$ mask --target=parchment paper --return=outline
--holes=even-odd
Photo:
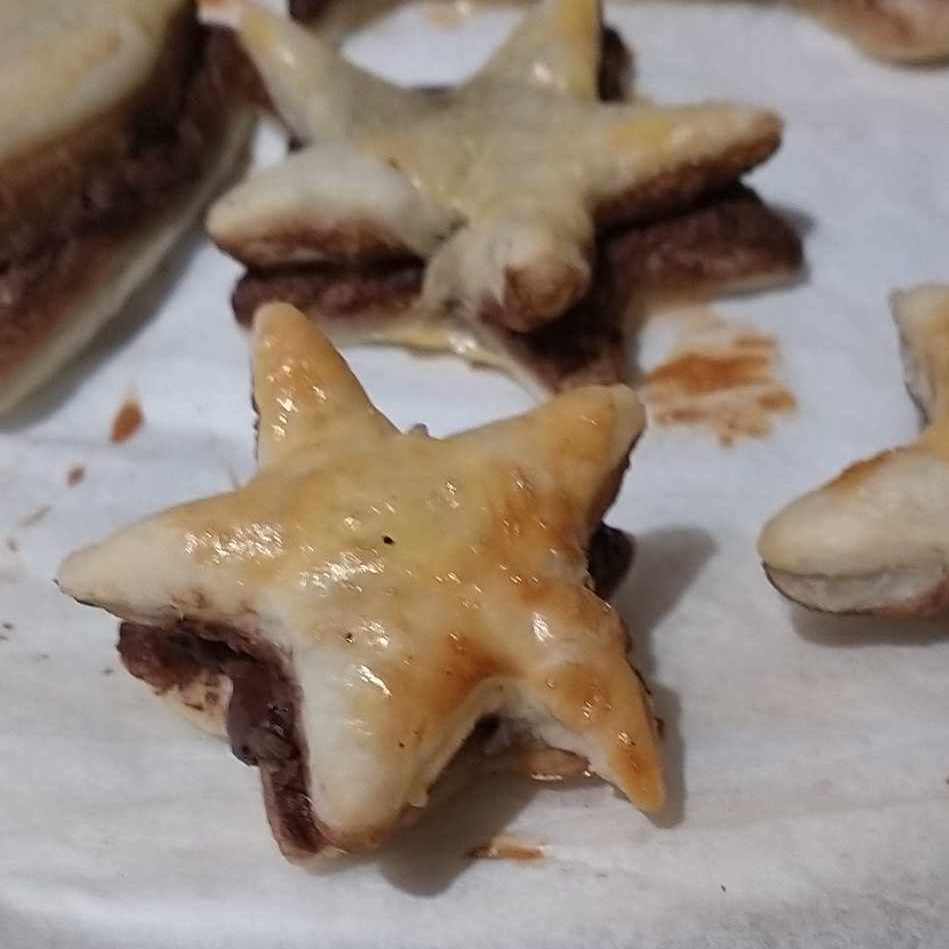
[[[662,100],[737,97],[775,106],[789,121],[785,148],[753,181],[805,230],[811,272],[805,283],[781,292],[718,304],[717,312],[779,336],[786,382],[800,403],[767,440],[741,442],[728,451],[700,429],[653,429],[642,442],[611,520],[639,537],[636,567],[619,597],[667,727],[670,778],[676,802],[664,821],[653,824],[601,783],[542,788],[513,778],[483,781],[380,854],[309,874],[282,862],[267,832],[255,772],[172,714],[117,665],[114,622],[59,595],[51,580],[64,553],[160,506],[224,489],[253,470],[246,344],[226,305],[235,268],[196,236],[105,338],[60,383],[0,430],[0,622],[0,834],[0,945],[5,949],[153,949],[589,947],[832,947],[894,949],[949,946],[949,642],[943,625],[818,619],[791,611],[763,579],[753,547],[760,526],[782,503],[857,458],[911,437],[916,415],[905,393],[885,297],[894,286],[949,277],[949,72],[898,70],[863,60],[846,43],[788,12],[726,4],[642,4],[609,11],[639,53],[639,86]],[[394,351],[360,350],[349,355],[372,395],[402,425],[424,420],[439,434],[521,410],[530,402],[509,380],[447,359],[418,359]],[[449,81],[474,68],[514,21],[515,12],[481,13],[448,30],[417,9],[404,11],[350,43],[354,58],[403,81]],[[468,860],[464,853],[502,831],[546,850],[544,859],[528,863]],[[129,391],[136,390],[147,418],[143,430],[122,446],[109,443],[110,420]],[[666,334],[654,326],[644,332],[639,360],[647,369],[663,357]],[[85,480],[68,488],[67,471],[85,465]]]

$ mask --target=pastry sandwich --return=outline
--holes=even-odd
[[[255,319],[254,394],[257,411],[259,474],[239,489],[160,513],[68,558],[58,580],[64,592],[121,618],[120,651],[128,669],[212,731],[229,734],[235,755],[259,768],[270,826],[285,856],[303,861],[324,850],[360,851],[375,847],[421,810],[452,764],[513,743],[558,752],[536,758],[535,777],[589,770],[607,779],[645,812],[662,807],[664,788],[658,738],[647,691],[627,660],[627,633],[617,613],[594,592],[589,566],[600,521],[618,491],[631,449],[642,431],[645,415],[633,392],[624,386],[579,388],[525,415],[440,440],[417,428],[403,434],[371,404],[337,351],[304,315],[284,303],[265,306]]]
[[[443,91],[399,89],[346,63],[322,38],[241,0],[205,0],[200,9],[207,20],[234,28],[290,128],[308,146],[231,190],[212,209],[207,222],[213,240],[249,268],[233,298],[239,317],[246,319],[263,301],[290,300],[315,317],[339,340],[389,342],[425,349],[449,349],[474,361],[496,364],[533,386],[555,391],[586,382],[622,380],[623,319],[630,297],[668,290],[697,292],[786,280],[801,264],[800,244],[793,231],[749,193],[735,187],[741,174],[769,156],[780,143],[781,121],[763,110],[726,104],[671,107],[618,100],[626,56],[619,38],[604,29],[595,0],[549,0],[535,8],[482,70],[464,85]]]

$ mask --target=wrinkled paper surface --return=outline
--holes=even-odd
[[[728,4],[644,4],[609,11],[638,53],[639,87],[660,99],[741,98],[776,107],[788,120],[787,145],[753,182],[804,230],[811,270],[806,283],[784,291],[716,304],[717,313],[778,335],[785,379],[800,405],[768,438],[725,449],[701,429],[654,429],[642,441],[611,520],[639,537],[635,568],[619,597],[666,725],[672,806],[664,821],[652,823],[601,783],[551,787],[508,778],[482,781],[379,854],[306,873],[283,862],[269,837],[255,772],[167,710],[117,664],[114,620],[60,596],[51,580],[64,553],[162,506],[224,489],[253,471],[246,342],[226,304],[236,268],[196,236],[61,382],[0,428],[0,644],[0,945],[7,949],[153,949],[586,947],[851,947],[861,949],[946,946],[949,936],[949,625],[821,619],[792,611],[765,582],[753,546],[762,521],[795,494],[827,478],[850,461],[912,437],[918,421],[904,387],[886,297],[893,287],[949,277],[949,72],[895,69],[861,59],[845,42],[789,12]],[[402,426],[425,420],[437,435],[523,410],[530,401],[511,381],[452,361],[363,348],[349,355],[373,397]],[[475,67],[515,20],[513,11],[482,12],[451,28],[414,8],[353,39],[349,51],[360,62],[406,82],[454,80]],[[501,832],[545,848],[545,859],[528,863],[468,860],[465,853]],[[111,419],[130,390],[138,394],[147,421],[125,445],[109,443]],[[643,333],[638,360],[647,370],[662,358],[666,335],[655,325]],[[83,464],[86,479],[69,488],[67,471]]]

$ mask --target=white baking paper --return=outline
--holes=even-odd
[[[513,779],[483,781],[379,854],[306,873],[283,862],[268,835],[255,772],[175,716],[118,667],[113,619],[61,597],[51,580],[64,553],[164,505],[220,490],[253,471],[246,340],[234,323],[226,300],[237,269],[195,236],[119,323],[60,382],[0,430],[0,622],[0,796],[0,945],[5,949],[236,949],[545,947],[935,949],[949,945],[949,644],[946,625],[815,618],[791,610],[764,580],[753,549],[760,524],[785,501],[858,458],[911,437],[916,415],[905,393],[885,297],[893,287],[949,276],[949,72],[895,69],[863,60],[845,42],[785,10],[713,4],[644,4],[609,9],[638,53],[639,86],[659,99],[742,98],[773,106],[788,119],[787,144],[753,182],[804,229],[811,273],[794,289],[718,304],[718,313],[778,335],[798,412],[779,421],[772,437],[723,449],[711,435],[687,428],[651,430],[639,448],[611,520],[639,537],[635,570],[619,596],[666,724],[673,805],[664,821],[650,822],[604,784],[548,788]],[[401,425],[425,421],[439,434],[522,410],[530,400],[507,379],[446,359],[418,359],[399,352],[361,349],[349,355],[372,395]],[[479,13],[449,30],[417,7],[356,38],[349,47],[356,60],[404,81],[445,82],[472,70],[515,21],[516,12]],[[546,850],[536,862],[470,861],[465,852],[502,832]],[[111,419],[129,391],[138,393],[147,420],[141,431],[122,446],[109,443]],[[639,358],[647,369],[663,356],[664,334],[647,328]],[[85,465],[86,479],[69,488],[67,471]]]

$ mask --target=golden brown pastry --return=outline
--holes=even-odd
[[[824,487],[792,503],[766,526],[759,543],[759,551],[769,578],[782,593],[805,606],[829,612],[916,616],[938,614],[949,608],[949,285],[927,285],[893,295],[894,317],[902,339],[907,385],[929,424],[915,442],[853,465]]]
[[[200,9],[207,20],[233,26],[261,73],[275,103],[295,134],[310,145],[280,165],[254,176],[217,202],[207,220],[216,243],[252,268],[265,269],[305,263],[372,264],[415,257],[427,260],[421,305],[430,314],[457,312],[523,332],[562,316],[588,290],[595,224],[642,219],[665,209],[684,206],[700,194],[729,183],[772,153],[780,141],[781,121],[764,110],[726,104],[662,107],[641,103],[604,104],[597,99],[601,22],[597,0],[547,0],[528,13],[519,28],[476,77],[455,89],[436,93],[398,88],[351,66],[318,37],[243,0],[205,0]]]
[[[592,532],[617,491],[630,450],[644,426],[644,413],[633,392],[624,386],[579,388],[523,416],[441,440],[416,429],[402,434],[372,405],[344,362],[320,331],[291,306],[265,306],[255,319],[254,396],[259,415],[257,476],[236,491],[170,509],[70,557],[61,568],[60,586],[79,601],[103,607],[124,620],[121,648],[128,668],[173,700],[194,708],[214,730],[228,730],[236,754],[260,768],[269,821],[284,854],[300,860],[328,847],[351,851],[374,847],[427,801],[430,789],[480,722],[504,720],[543,744],[583,759],[645,811],[660,807],[664,794],[657,735],[645,690],[626,659],[627,639],[619,616],[590,589],[586,552]]]
[[[4,47],[3,81],[0,85],[0,411],[8,409],[51,376],[115,314],[132,292],[144,281],[239,164],[250,129],[250,114],[230,100],[220,74],[229,71],[228,49],[195,23],[193,4],[183,0],[0,0],[0,26]]]

